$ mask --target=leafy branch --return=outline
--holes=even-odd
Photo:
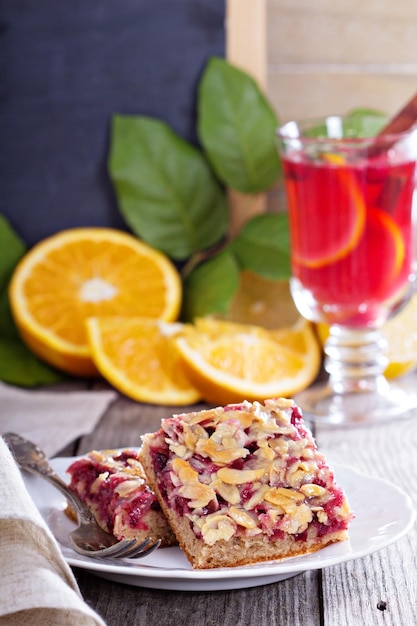
[[[287,278],[289,274],[288,226],[284,215],[262,215],[251,220],[232,242],[227,240],[229,217],[226,188],[231,188],[249,194],[265,190],[280,176],[281,168],[275,145],[274,134],[278,121],[273,110],[251,77],[219,58],[211,58],[208,62],[198,88],[198,133],[202,151],[178,136],[165,122],[150,117],[114,115],[111,124],[108,166],[122,216],[133,232],[147,243],[164,252],[182,267],[184,291],[183,320],[191,320],[197,315],[226,311],[238,287],[241,270],[247,268],[271,278]],[[16,264],[26,251],[26,247],[5,219],[0,216],[0,247],[3,251],[0,261],[0,379],[13,384],[31,386],[56,382],[65,377],[37,359],[22,342],[11,316],[7,292],[9,280]]]
[[[239,286],[240,269],[251,269],[269,278],[289,278],[289,247],[287,217],[283,215],[263,215],[251,220],[233,242],[226,242],[229,214],[225,187],[249,194],[254,194],[267,189],[281,176],[281,166],[275,143],[275,131],[279,119],[251,76],[214,56],[208,62],[198,87],[197,128],[202,151],[189,144],[163,122],[148,117],[115,115],[112,122],[109,162],[109,171],[123,217],[134,233],[178,262],[183,263],[184,304],[182,318],[188,321],[197,315],[226,311],[233,296]]]

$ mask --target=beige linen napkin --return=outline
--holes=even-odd
[[[73,574],[63,558],[57,543],[42,518],[26,489],[20,473],[4,440],[0,438],[0,577],[1,585],[0,608],[0,625],[17,626],[104,626],[102,619],[83,601]]]
[[[13,431],[33,441],[43,449],[48,456],[52,456],[76,438],[93,430],[98,421],[109,405],[116,397],[116,393],[112,391],[57,391],[23,390],[0,382],[0,434]]]

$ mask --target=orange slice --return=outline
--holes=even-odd
[[[171,321],[177,318],[181,302],[181,282],[177,270],[165,256],[127,233],[105,228],[78,228],[61,232],[41,242],[25,255],[17,267],[12,278],[9,295],[13,316],[23,339],[36,355],[60,369],[78,376],[96,375],[97,371],[90,354],[85,325],[85,320],[91,316],[114,315],[134,315]]]
[[[390,319],[382,328],[382,333],[388,344],[388,357],[389,363],[385,371],[386,378],[396,378],[405,374],[413,370],[417,367],[417,294],[415,294],[404,308],[395,316]]]
[[[207,402],[214,404],[223,404],[248,400],[260,400],[272,397],[284,396],[288,397],[308,386],[316,377],[320,368],[321,360],[320,348],[310,323],[305,320],[299,321],[294,327],[280,330],[278,334],[259,327],[205,318],[196,320],[195,327],[187,327],[183,335],[177,338],[176,343],[183,359],[183,365],[188,377]]]
[[[408,267],[405,241],[401,229],[390,215],[378,208],[368,208],[364,234],[354,251],[334,264],[313,269],[303,268],[299,270],[299,278],[312,292],[318,301],[330,303],[334,306],[342,306],[340,320],[343,320],[343,311],[349,309],[351,316],[352,311],[365,303],[369,303],[369,312],[376,305],[389,298],[406,284],[408,277]]]
[[[301,190],[293,179],[287,179],[286,184],[292,227],[292,256],[294,262],[309,268],[319,268],[332,264],[348,255],[358,244],[363,234],[366,220],[366,208],[364,200],[353,173],[349,168],[344,166],[344,159],[341,155],[333,154],[326,154],[323,159],[334,165],[332,184],[334,193],[330,194],[330,189],[319,198],[317,194],[312,194],[305,198],[299,198]],[[317,179],[316,185],[328,186],[328,172],[326,168],[321,169],[314,166],[316,176],[323,179]],[[323,233],[320,227],[321,223],[331,223],[332,237],[323,238]],[[345,199],[343,206],[335,206],[335,195]],[[337,220],[331,217],[337,214]]]
[[[215,316],[234,322],[271,328],[286,327],[291,326],[297,322],[299,315],[291,295],[289,280],[273,280],[265,278],[250,270],[241,270],[240,275],[240,285],[231,302],[228,311],[224,314]]]
[[[102,317],[104,318],[88,318],[87,323],[88,335],[92,355],[97,368],[106,380],[125,395],[138,401],[164,405],[187,405],[197,403],[201,398],[200,394],[187,378],[174,339],[183,330],[183,325],[178,323],[170,323],[140,318]]]
[[[400,272],[403,266],[406,254],[405,242],[400,228],[390,215],[376,208],[373,208],[368,211],[369,230],[368,257],[368,266],[370,275],[378,276],[380,273],[384,279],[381,284],[389,285],[394,281]],[[374,254],[374,250],[381,250],[382,254]]]

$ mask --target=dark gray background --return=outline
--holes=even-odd
[[[196,86],[209,55],[224,56],[225,48],[224,21],[224,0],[0,0],[0,210],[29,246],[53,232],[73,226],[102,225],[126,228],[120,216],[106,169],[110,118],[113,113],[149,115],[166,121],[179,134],[196,144],[195,119]]]

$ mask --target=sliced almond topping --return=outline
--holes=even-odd
[[[197,412],[191,417],[189,423],[191,424],[195,424],[203,422],[207,422],[207,426],[210,422],[210,425],[215,425],[219,419],[219,418],[223,413],[223,408],[217,408],[215,409],[210,409]]]
[[[189,484],[185,484],[180,488],[178,493],[183,497],[189,500],[188,504],[190,508],[203,508],[209,504],[215,497],[215,494],[212,488],[207,485],[201,483],[197,481]]]
[[[276,458],[271,464],[269,470],[269,482],[271,486],[282,484],[285,482],[286,468],[286,463],[284,459]]]
[[[212,482],[212,486],[217,493],[226,501],[231,504],[236,504],[240,502],[240,494],[239,490],[235,485],[227,484],[217,478],[216,480]]]
[[[300,486],[305,483],[309,483],[315,476],[317,467],[316,464],[310,461],[295,461],[288,470],[286,475],[288,484],[292,487],[296,488]]]
[[[258,458],[268,460],[266,461],[271,461],[275,458],[275,454],[273,450],[269,447],[265,446],[266,447],[260,447],[255,453],[255,454]]]
[[[257,489],[253,494],[250,499],[246,501],[243,506],[246,510],[250,510],[254,509],[257,505],[258,504],[264,500],[265,493],[268,491],[269,487],[268,485],[263,485]]]
[[[94,481],[92,484],[90,489],[92,494],[97,493],[98,493],[101,487],[103,482],[108,478],[109,474],[109,472],[105,471],[98,475],[98,476]]]
[[[254,417],[255,416],[251,413],[246,411],[244,411],[238,410],[240,411],[235,411],[233,417],[237,418],[240,422],[243,429],[246,429],[250,427],[253,421]]]
[[[281,516],[285,514],[285,510],[280,507],[276,507],[276,508],[268,510],[265,515],[267,516],[268,520],[266,524],[266,526],[271,528],[276,525],[277,520],[282,517]]]
[[[283,456],[287,454],[289,446],[288,441],[282,438],[278,438],[280,439],[275,439],[271,441],[270,440],[269,446],[274,450],[275,450],[278,455]]]
[[[300,487],[300,491],[307,497],[320,497],[326,494],[327,493],[327,489],[325,489],[325,488],[315,484],[309,483],[310,484],[305,484]]]
[[[336,515],[340,518],[345,519],[350,515],[350,509],[348,501],[345,499],[341,507],[335,507],[334,511]]]
[[[303,532],[307,527],[309,523],[312,519],[313,515],[310,507],[303,503],[302,502],[299,506],[295,506],[290,512],[286,511],[286,515],[281,527],[290,534],[295,534]]]
[[[225,448],[220,444],[216,444],[211,438],[206,440],[200,440],[196,446],[196,451],[203,456],[208,456],[214,463],[227,464],[239,459],[244,458],[248,455],[249,451],[245,448],[239,448],[235,446],[231,448]]]
[[[235,534],[236,528],[235,524],[229,516],[221,514],[212,514],[207,517],[203,525],[201,530],[203,538],[206,544],[213,546],[217,541],[222,540],[228,541]]]
[[[180,458],[175,458],[172,463],[172,468],[178,475],[182,483],[198,482],[198,474],[196,470],[194,470],[188,462]]]
[[[300,502],[304,500],[305,496],[301,493],[295,491],[291,489],[283,488],[282,487],[276,488],[275,487],[267,490],[264,496],[264,499],[274,505],[280,506],[286,510],[292,507],[296,502]]]
[[[188,449],[194,451],[198,441],[202,439],[207,439],[208,435],[205,429],[198,424],[197,424],[192,427],[185,425],[183,433],[183,437],[184,443]]]
[[[140,479],[134,479],[132,480],[128,480],[121,483],[115,487],[114,491],[120,496],[125,497],[136,490],[144,484],[144,481]]]
[[[236,423],[232,422],[230,420],[222,422],[218,424],[216,429],[211,436],[211,437],[216,443],[220,443],[226,439],[232,439],[234,440],[230,442],[231,447],[235,447],[238,443],[233,438],[236,434],[239,429]]]
[[[171,443],[170,448],[175,455],[182,458],[186,456],[187,452],[187,447],[183,444]]]
[[[253,482],[260,479],[263,475],[266,469],[262,468],[251,470],[241,470],[229,468],[222,468],[217,471],[218,478],[224,482],[230,484],[236,485],[241,484],[248,482]]]
[[[257,523],[255,519],[248,513],[242,509],[238,508],[232,505],[229,509],[228,514],[237,524],[245,528],[249,529],[253,529],[257,527]]]
[[[226,448],[232,449],[235,448],[240,447],[237,442],[236,439],[231,436],[226,436],[222,438],[221,444]]]
[[[278,398],[276,399],[267,399],[265,402],[265,406],[272,410],[276,408],[277,409],[285,410],[289,408],[294,408],[295,404],[294,400],[285,398]]]
[[[141,464],[138,460],[131,458],[127,460],[127,467],[121,469],[122,474],[123,473],[127,473],[131,475],[139,476],[145,480],[146,480],[142,465]]]
[[[323,510],[321,510],[316,513],[318,521],[321,523],[326,525],[328,521],[328,517],[327,513]]]

